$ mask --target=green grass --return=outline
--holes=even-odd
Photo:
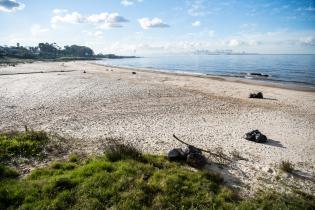
[[[123,209],[150,209],[173,208],[177,207],[185,209],[191,208],[202,209],[216,207],[227,207],[238,199],[231,190],[221,185],[211,175],[201,172],[194,172],[174,163],[170,163],[162,157],[145,155],[143,159],[145,163],[132,159],[124,159],[111,161],[106,157],[99,157],[80,162],[61,162],[53,163],[50,167],[36,170],[31,173],[27,178],[19,180],[15,179],[5,179],[1,181],[0,192],[0,202],[2,208],[21,209],[104,209],[106,208]]]
[[[252,198],[243,201],[239,204],[238,209],[263,209],[270,210],[268,209],[279,210],[288,210],[286,209],[293,210],[311,210],[315,208],[315,197],[311,195],[306,194],[288,193],[280,193],[273,190],[267,191],[269,192],[263,191],[259,192]]]
[[[237,193],[225,185],[221,176],[202,171],[193,171],[184,164],[169,162],[165,157],[143,154],[138,150],[130,145],[124,145],[113,141],[112,145],[107,145],[104,155],[97,157],[82,157],[76,154],[69,155],[69,161],[56,161],[46,167],[34,170],[27,177],[19,178],[16,171],[6,166],[0,165],[0,209],[112,209],[315,209],[314,197],[303,193],[280,194],[273,191],[269,192],[260,192],[252,198],[243,200],[238,197]],[[1,142],[10,142],[1,145],[2,151],[5,151],[5,158],[22,154],[26,157],[40,154],[49,139],[45,133],[41,132],[28,131],[28,132],[1,134]],[[17,149],[9,150],[12,146]]]
[[[125,144],[120,142],[121,140],[122,139],[118,139],[108,138],[107,141],[108,143],[105,148],[105,153],[107,158],[111,161],[115,161],[125,159],[143,160],[143,156],[141,152],[136,148],[129,144],[125,143]]]
[[[17,179],[13,176],[8,176],[0,180],[0,209],[104,209],[108,208],[115,209],[311,209],[315,208],[313,196],[308,198],[295,194],[284,195],[273,192],[261,192],[254,198],[247,200],[240,200],[235,192],[224,185],[218,176],[200,171],[195,172],[180,164],[168,162],[163,156],[142,155],[141,161],[130,158],[117,159],[111,162],[106,155],[74,162],[69,161],[52,163],[49,167],[37,169],[24,179]]]
[[[9,178],[15,178],[19,176],[19,173],[15,170],[6,166],[0,164],[0,180],[1,180]]]
[[[42,155],[42,152],[49,138],[46,132],[38,131],[30,131],[20,132],[14,131],[16,132],[10,132],[0,133],[0,162],[6,161],[18,157],[28,158],[33,157],[38,157]]]

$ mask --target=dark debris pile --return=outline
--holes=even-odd
[[[267,142],[267,137],[258,130],[253,130],[253,131],[246,133],[244,137],[246,140],[253,141],[257,143],[263,143]]]
[[[185,162],[189,165],[196,168],[202,168],[207,162],[205,156],[203,155],[201,150],[193,146],[189,145],[188,147],[183,150],[182,148],[176,148],[169,151],[168,155],[168,159],[171,161],[176,161],[180,162],[184,161]]]
[[[263,99],[263,93],[261,92],[257,92],[259,93],[251,93],[249,94],[249,98],[254,98]]]

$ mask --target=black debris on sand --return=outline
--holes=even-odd
[[[261,92],[257,92],[259,93],[251,93],[249,94],[249,98],[254,98],[263,99],[263,93]]]
[[[195,147],[190,145],[191,146],[186,146],[188,147],[183,150],[182,148],[175,148],[169,151],[168,155],[168,159],[171,161],[177,161],[179,162],[184,161],[189,165],[196,168],[202,168],[207,162],[205,156],[203,155],[201,150]]]
[[[253,141],[257,143],[263,143],[267,142],[267,137],[258,130],[253,130],[253,131],[246,133],[244,137],[246,140]]]

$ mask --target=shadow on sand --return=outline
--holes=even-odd
[[[206,171],[208,171],[212,173],[219,174],[224,180],[224,182],[235,189],[240,188],[245,186],[243,182],[236,176],[229,171],[231,170],[238,171],[238,173],[242,174],[243,177],[247,177],[246,173],[234,164],[232,165],[234,166],[228,165],[223,165],[211,162],[211,164],[207,164],[205,167]]]
[[[283,146],[280,141],[277,141],[272,139],[268,139],[266,143],[264,144],[268,145],[282,148],[287,148]]]
[[[295,178],[298,178],[304,180],[310,181],[314,183],[315,183],[315,179],[311,174],[304,172],[303,172],[299,170],[294,170],[292,174]]]
[[[271,98],[264,97],[262,98],[252,98],[248,97],[251,99],[265,100],[271,100],[276,101],[279,99]]]
[[[265,97],[261,99],[266,100],[272,100],[277,101],[279,99],[271,98],[265,98]]]

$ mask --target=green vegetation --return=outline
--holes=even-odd
[[[292,163],[289,161],[282,161],[280,164],[280,169],[285,172],[289,173],[293,173],[294,169],[294,167],[293,163]]]
[[[19,173],[15,170],[6,166],[0,164],[0,180],[8,178],[15,178],[19,176]]]
[[[111,145],[108,145],[104,155],[97,157],[82,157],[77,154],[70,155],[68,161],[57,161],[44,168],[37,169],[24,178],[18,178],[18,173],[5,166],[0,166],[0,209],[124,209],[315,209],[314,197],[304,194],[281,194],[273,192],[260,192],[253,198],[242,201],[233,190],[225,186],[222,179],[219,175],[201,171],[194,171],[185,165],[178,163],[169,162],[165,157],[143,154],[130,145],[124,145],[114,141]],[[1,139],[13,139],[17,142],[47,142],[46,133],[33,131],[10,134],[1,134]],[[33,144],[36,149],[30,150],[26,146],[28,152],[6,153],[13,156],[17,154],[38,155],[45,144],[41,143],[39,147]],[[5,147],[10,144],[3,144],[4,151],[10,151]],[[19,145],[21,143],[13,143]]]
[[[42,155],[42,151],[48,140],[48,136],[45,132],[41,131],[27,131],[23,132],[13,131],[15,132],[10,132],[0,133],[0,162],[6,161],[16,157],[22,157],[27,158],[34,157],[38,157]]]
[[[107,158],[111,161],[115,161],[125,159],[132,159],[136,160],[143,161],[143,156],[141,152],[130,144],[123,144],[119,142],[120,140],[110,138],[106,140],[111,143],[107,145],[104,152],[105,152]]]
[[[305,210],[310,210],[315,208],[315,197],[311,195],[306,194],[290,193],[280,193],[272,190],[268,192],[264,191],[258,192],[254,197],[247,200],[241,202],[237,209],[262,209],[271,210],[269,209],[278,210],[285,210],[290,209],[294,210],[298,209]]]
[[[54,163],[48,168],[38,169],[31,173],[27,178],[22,180],[8,179],[2,181],[0,188],[0,202],[3,208],[38,209],[103,209],[107,208],[120,209],[149,209],[174,208],[178,207],[186,209],[191,208],[202,209],[216,207],[230,207],[237,198],[233,192],[227,188],[222,186],[214,180],[212,180],[212,176],[201,172],[194,172],[176,164],[167,162],[163,157],[149,156],[144,156],[145,163],[130,159],[119,160],[112,162],[105,157],[101,157],[90,159],[84,162],[72,163],[74,162],[62,162]]]
[[[63,48],[59,47],[56,43],[49,44],[51,43],[39,43],[38,46],[34,47],[27,47],[21,46],[18,42],[16,46],[7,47],[9,46],[0,46],[0,58],[3,57],[17,58],[24,59],[52,59],[64,57],[80,57],[85,58],[91,57],[95,56],[93,50],[87,47],[83,46],[74,45],[70,46],[66,46]]]
[[[134,56],[118,56],[114,54],[99,54],[95,55],[93,50],[91,48],[84,46],[74,45],[61,47],[54,43],[39,43],[38,46],[32,47],[27,47],[21,46],[18,42],[16,46],[0,46],[0,65],[3,64],[16,65],[17,63],[39,61],[60,61],[83,60],[92,60],[104,58],[116,59],[119,58],[134,58]]]

